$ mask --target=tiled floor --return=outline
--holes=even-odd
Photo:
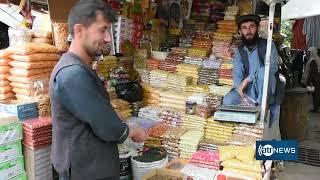
[[[304,164],[292,162],[284,162],[284,171],[279,173],[276,179],[279,180],[320,180],[320,167],[306,165]],[[320,113],[310,113],[310,118],[308,119],[307,126],[306,135],[306,139],[299,144],[307,148],[315,149],[320,150]]]

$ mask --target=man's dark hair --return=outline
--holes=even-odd
[[[255,23],[257,26],[257,28],[260,24],[261,19],[258,15],[252,14],[246,14],[248,15],[243,15],[238,17],[236,21],[236,23],[238,27],[238,29],[241,29],[241,25],[244,23],[251,21],[255,22]]]
[[[92,23],[96,21],[97,12],[102,12],[102,14],[107,20],[111,22],[115,22],[116,20],[116,13],[113,11],[111,6],[101,0],[79,0],[81,1],[77,2],[75,6],[71,8],[68,18],[69,32],[73,38],[74,36],[74,30],[73,28],[75,24],[82,24],[86,26],[88,26],[92,24]]]

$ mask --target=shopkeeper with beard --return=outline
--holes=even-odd
[[[71,10],[68,18],[69,30],[73,39],[68,52],[63,55],[55,67],[51,75],[49,88],[51,101],[53,133],[52,136],[52,150],[51,157],[53,165],[59,174],[59,180],[119,180],[120,170],[119,154],[117,144],[125,141],[128,137],[137,142],[143,142],[147,137],[146,132],[140,128],[132,128],[122,122],[113,109],[110,103],[109,97],[102,83],[95,72],[91,67],[92,58],[101,55],[105,46],[111,42],[111,37],[110,30],[112,22],[116,20],[115,13],[107,4],[100,0],[79,1]]]
[[[265,57],[265,52],[259,56],[258,47],[266,49],[266,40],[259,38],[258,32],[261,19],[259,16],[250,14],[241,16],[237,20],[237,24],[239,32],[242,37],[242,45],[239,46],[235,53],[233,74],[234,88],[224,97],[223,104],[228,105],[238,105],[241,103],[241,99],[245,94],[249,96],[256,101],[257,105],[260,105],[262,101],[263,87],[265,67],[264,65]],[[278,71],[278,55],[277,50],[274,43],[272,43],[270,66],[270,72],[268,96],[268,105],[272,105],[275,104],[276,79],[275,75]],[[247,63],[245,63],[245,58],[247,59]],[[259,59],[260,56],[262,60]]]

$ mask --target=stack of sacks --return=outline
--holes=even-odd
[[[211,85],[209,86],[210,92],[211,93],[217,96],[225,96],[232,88],[232,86],[223,86],[215,85]]]
[[[25,160],[25,167],[27,174],[28,179],[52,179],[52,165],[50,157],[52,137],[52,124],[50,118],[40,118],[28,120],[23,122],[23,141],[24,147],[23,151]]]
[[[264,127],[263,123],[258,123],[254,125],[240,124],[238,124],[233,132],[232,139],[231,137],[230,143],[231,145],[250,146],[254,146],[256,143],[256,141],[261,140],[263,136],[263,133]]]
[[[158,69],[160,64],[160,60],[153,58],[149,59],[147,61],[147,67],[149,70],[153,70]]]
[[[168,60],[167,59],[165,60],[160,62],[159,69],[165,71],[173,73],[176,72],[176,67],[179,63],[179,62]]]
[[[205,84],[201,85],[191,85],[187,86],[186,92],[187,91],[188,92],[199,93],[208,94],[209,92],[209,86]]]
[[[132,110],[130,109],[130,105],[127,101],[120,99],[113,99],[112,101],[111,99],[111,104],[114,109],[118,115],[123,121],[132,116]]]
[[[237,173],[244,176],[247,176],[254,179],[261,180],[263,171],[262,165],[262,161],[257,161],[255,158],[255,149],[257,149],[253,146],[249,146],[245,147],[241,146],[220,146],[219,149],[221,164],[222,167],[223,165],[223,171]]]
[[[182,127],[188,129],[193,129],[203,132],[206,124],[206,118],[193,115],[188,115],[186,114],[182,116]]]
[[[191,158],[192,154],[196,152],[198,147],[199,142],[200,142],[203,137],[203,132],[198,130],[188,130],[180,139],[179,149],[180,151],[180,158],[184,158],[188,159]]]
[[[196,65],[184,64],[181,64],[177,65],[177,74],[184,75],[192,76],[193,80],[192,81],[193,84],[197,84],[199,77],[199,73],[198,75],[200,67],[201,66]]]
[[[233,34],[237,33],[238,29],[236,23],[236,21],[234,20],[224,20],[217,22],[218,26],[218,28],[217,32],[233,33]]]
[[[220,57],[226,59],[230,59],[232,56],[231,43],[232,39],[232,35],[231,33],[223,33],[215,32],[213,44],[212,50],[212,54],[218,57]],[[226,34],[228,35],[223,35]],[[229,35],[230,34],[230,37]],[[222,40],[223,39],[225,40]]]
[[[194,57],[186,56],[184,62],[186,64],[196,65],[201,66],[203,64],[204,58],[200,58]]]
[[[134,102],[129,105],[131,105],[132,113],[133,116],[138,116],[139,111],[143,106],[144,108],[144,102],[142,101],[137,101],[139,102]]]
[[[227,143],[231,140],[233,129],[234,131],[234,123],[225,123],[214,121],[214,118],[212,117],[207,120],[205,128],[205,139],[213,140],[214,142],[221,143]]]
[[[161,60],[165,60],[166,56],[167,58],[168,52],[160,51],[152,51],[152,58],[157,59],[161,61]]]
[[[219,83],[223,85],[233,86],[234,85],[232,77],[233,64],[230,62],[224,62],[221,66],[219,73]]]
[[[222,103],[222,101],[223,97],[221,96],[217,96],[211,93],[210,92],[207,96],[206,94],[205,100],[206,98],[206,102],[212,109],[214,113],[217,109]]]
[[[198,149],[204,151],[217,151],[218,149],[218,147],[220,144],[213,141],[209,139],[206,139],[202,140],[199,144]],[[225,145],[227,144],[222,144]]]
[[[14,94],[12,93],[12,89],[10,83],[8,79],[9,78],[9,74],[10,68],[11,68],[9,64],[9,60],[7,59],[3,59],[2,54],[0,51],[0,101],[4,100],[8,100],[14,98]]]
[[[52,32],[51,32],[36,30],[37,31],[33,31],[32,36],[31,42],[34,43],[44,43],[52,45],[53,43],[52,36]]]
[[[178,91],[185,91],[187,86],[191,84],[192,82],[192,77],[190,76],[181,75],[174,73],[170,73],[168,76],[167,80],[168,88],[171,89]]]
[[[182,124],[182,116],[184,113],[184,111],[177,111],[170,109],[172,110],[166,109],[165,109],[160,113],[160,117],[161,123],[162,123],[168,126],[173,127],[180,127]]]
[[[145,142],[144,146],[149,147],[153,147],[160,148],[162,144],[162,138],[161,138],[166,132],[169,128],[169,127],[162,124],[159,124],[149,129],[148,130],[148,138]]]
[[[169,91],[164,91],[160,93],[160,103],[159,105],[164,108],[171,108],[179,110],[185,110],[185,106],[187,98],[190,96],[190,93],[180,92],[181,91],[167,90]]]
[[[237,15],[239,14],[239,10],[240,10],[239,6],[228,6],[226,11],[225,12],[224,20],[235,20]]]
[[[50,118],[46,117],[44,118],[31,119],[29,120],[23,121],[23,145],[31,149],[38,149],[43,147],[50,146],[52,141],[52,123]]]
[[[141,82],[146,83],[148,84],[150,81],[150,71],[147,69],[136,69],[139,74],[140,78],[141,78]]]
[[[166,88],[167,86],[167,78],[169,73],[165,71],[159,70],[152,70],[150,73],[150,84],[153,86],[162,88]]]
[[[200,150],[198,151],[192,155],[192,157],[189,163],[199,167],[211,169],[218,170],[220,169],[220,165],[219,152],[217,151],[202,151]]]
[[[13,60],[8,63],[13,67],[10,71],[11,76],[8,77],[11,82],[12,90],[16,95],[16,99],[25,99],[28,97],[32,97],[35,93],[40,94],[48,94],[48,84],[51,73],[53,68],[58,61],[60,57],[57,53],[58,51],[56,47],[48,44],[36,43],[29,43],[9,48],[5,50],[5,53]],[[34,82],[41,80],[42,84],[40,89],[34,89]]]
[[[156,106],[148,106],[141,108],[139,111],[138,117],[149,119],[153,121],[158,121],[156,122],[160,121],[160,113],[162,110],[160,107]]]
[[[161,102],[159,100],[160,98],[160,90],[155,88],[148,84],[141,84],[143,88],[144,96],[143,95],[144,99],[143,100],[146,105],[157,105]]]
[[[186,130],[187,129],[179,128],[174,128],[172,127],[168,129],[161,137],[163,139],[162,144],[162,146],[166,151],[170,159],[174,159],[179,157],[180,156],[180,152],[179,148],[180,138],[185,134]]]
[[[94,62],[96,63],[93,65],[97,67],[93,68],[95,69],[97,73],[100,78],[108,79],[110,75],[110,70],[116,67],[117,67],[118,63],[117,62],[117,58],[114,56],[107,56],[103,58],[103,60]]]
[[[189,57],[204,58],[208,57],[209,53],[209,49],[207,48],[192,47],[188,49],[188,55]],[[210,46],[211,48],[211,45]]]

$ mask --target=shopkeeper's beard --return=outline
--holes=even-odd
[[[257,42],[259,37],[258,32],[256,32],[253,37],[249,39],[245,37],[246,36],[242,34],[242,42],[245,46],[250,47],[254,46]]]

